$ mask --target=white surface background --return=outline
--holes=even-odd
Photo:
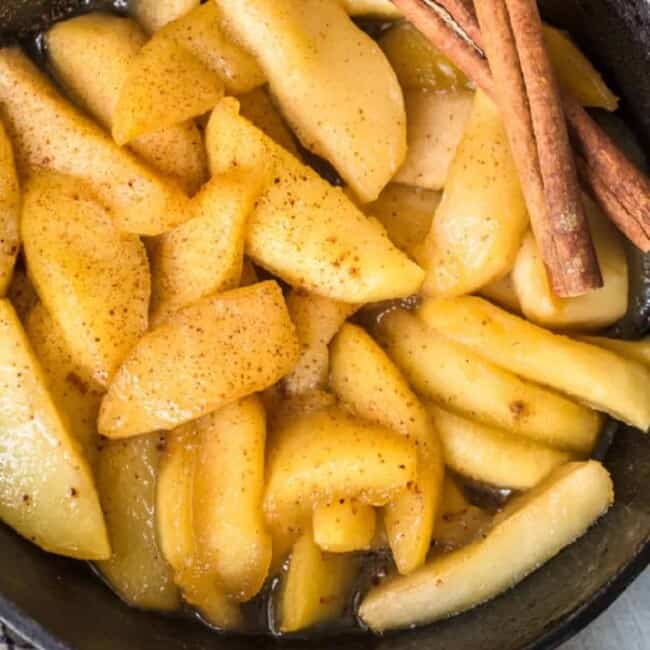
[[[561,650],[650,650],[650,567],[617,599],[611,607],[574,638],[561,646]]]

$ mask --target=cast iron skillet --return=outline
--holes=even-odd
[[[270,638],[223,637],[192,621],[139,612],[121,603],[84,564],[45,554],[6,528],[0,525],[0,616],[35,644],[49,650],[74,648],[78,650],[128,649],[133,650],[262,650],[280,647],[351,650],[511,650],[551,648],[572,636],[609,605],[650,562],[650,437],[621,426],[605,461],[615,481],[616,503],[609,513],[581,539],[512,590],[476,610],[435,625],[379,638],[364,636],[279,642]],[[625,120],[634,128],[641,145],[650,143],[650,6],[645,0],[549,0],[541,4],[548,20],[571,31],[621,96]],[[20,31],[80,11],[94,0],[0,0],[0,38],[12,37]],[[630,313],[617,331],[630,339],[650,331],[650,257],[632,253],[634,284]]]

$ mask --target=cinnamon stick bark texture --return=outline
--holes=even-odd
[[[488,61],[492,70],[497,100],[507,114],[505,122],[514,156],[518,166],[534,232],[544,260],[554,292],[561,297],[577,296],[602,286],[602,278],[582,205],[575,163],[570,145],[558,87],[544,44],[541,20],[535,0],[476,0],[475,4]]]
[[[487,0],[483,2],[477,0],[475,4],[483,30],[482,47],[488,54],[493,75],[500,92],[494,94],[501,109],[510,142],[513,157],[519,172],[522,187],[536,240],[547,266],[554,290],[553,271],[560,264],[553,240],[552,229],[547,226],[550,222],[531,115],[529,109],[524,80],[519,65],[519,59],[506,7],[501,1]]]
[[[611,139],[573,98],[565,94],[562,99],[565,113],[571,129],[571,135],[579,157],[580,176],[610,219],[643,252],[650,252],[650,179],[625,156]],[[435,0],[458,24],[461,29],[470,37],[479,49],[483,49],[483,40],[478,22],[468,0]],[[471,78],[487,92],[491,94],[491,87],[485,85],[485,70],[477,70],[476,77],[470,69],[462,68],[464,73]],[[404,5],[413,5],[434,0],[401,0],[400,6],[405,13]],[[456,62],[454,49],[445,50],[438,46],[452,61]],[[470,57],[464,57],[463,63],[471,63]],[[415,26],[421,29],[420,25],[414,22]]]
[[[478,49],[483,49],[482,35],[475,9],[473,0],[430,0],[439,5],[456,21],[458,25],[471,39]],[[428,1],[424,0],[425,4]]]
[[[461,29],[473,42],[478,48],[482,49],[481,33],[474,9],[472,0],[432,0],[441,6],[454,20]]]
[[[650,179],[631,163],[621,151],[597,125],[577,101],[567,95],[564,99],[564,109],[572,128],[572,135],[579,158],[581,177],[605,212],[621,231],[644,252],[650,252]]]

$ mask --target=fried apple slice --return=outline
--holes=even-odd
[[[156,535],[155,514],[156,483],[164,438],[158,432],[149,435],[122,441],[110,441],[105,443],[98,454],[97,473],[98,488],[106,518],[113,551],[110,558],[96,565],[112,587],[128,604],[141,608],[165,611],[173,611],[180,606],[179,593],[173,579],[173,574],[159,547]]]
[[[375,632],[429,623],[472,608],[511,588],[586,532],[589,527],[608,510],[613,501],[613,485],[607,470],[595,460],[582,463],[571,463],[558,469],[542,484],[509,504],[484,538],[456,551],[438,556],[412,575],[395,577],[370,591],[361,604],[359,612],[361,619]]]
[[[516,292],[515,291],[512,275],[509,274],[484,286],[480,289],[479,294],[484,297],[503,308],[514,313],[521,314],[521,306]]]
[[[175,38],[177,42],[192,53],[205,65],[220,77],[228,93],[238,95],[249,92],[265,83],[265,75],[254,57],[230,36],[227,23],[216,2],[205,2],[167,26],[167,33]]]
[[[162,453],[160,458],[155,485],[156,489],[155,505],[157,538],[164,557],[175,572],[180,572],[192,564],[196,555],[193,509],[195,474],[198,453],[198,434],[195,426],[191,422],[160,436]]]
[[[194,503],[196,468],[198,463],[199,436],[195,423],[179,427],[164,437],[164,452],[161,459],[156,483],[156,530],[161,550],[172,568],[174,581],[181,591],[184,600],[198,611],[210,624],[223,629],[237,628],[242,624],[242,617],[237,603],[228,598],[213,569],[206,564],[200,553],[196,538],[194,523]]]
[[[438,547],[447,551],[456,549],[471,543],[490,525],[492,517],[488,512],[475,506],[470,503],[456,481],[448,471],[444,479],[438,518],[434,530],[434,541]]]
[[[225,594],[215,576],[199,564],[195,564],[177,573],[176,580],[182,590],[184,600],[189,604],[211,625],[223,630],[237,630],[242,628],[244,621],[239,605]]]
[[[347,500],[343,498],[328,505],[315,508],[313,516],[313,531],[315,543],[324,551],[335,553],[345,553],[370,549],[375,536],[376,524],[376,515],[373,507],[359,503],[352,499]]]
[[[342,0],[343,8],[352,16],[360,16],[385,19],[395,19],[401,16],[400,12],[390,0]]]
[[[513,265],[529,222],[528,214],[521,189],[517,169],[512,158],[502,118],[497,106],[482,91],[476,91],[470,117],[450,168],[442,200],[436,212],[432,227],[417,259],[428,270],[422,292],[432,296],[455,296],[473,292],[508,273]]]
[[[408,254],[411,258],[415,259],[423,242],[430,230],[434,215],[441,199],[441,192],[424,190],[395,183],[391,183],[382,192],[376,201],[365,205],[363,209],[366,214],[376,217],[386,229],[389,237],[396,247]]]
[[[51,172],[33,174],[25,186],[21,228],[29,275],[41,299],[52,316],[58,323],[76,360],[99,385],[106,385],[128,353],[147,328],[150,291],[150,278],[145,248],[137,236],[118,231],[108,210],[99,202],[91,189],[78,179]]]
[[[436,92],[454,91],[468,86],[467,78],[443,55],[408,21],[399,21],[379,37],[379,43],[395,71],[401,84],[405,88],[425,89]],[[613,111],[618,107],[618,99],[605,84],[600,74],[564,32],[548,25],[544,25],[544,36],[548,53],[554,68],[558,81],[565,91],[571,94],[584,106],[591,106]],[[344,3],[373,4],[384,0],[344,0]]]
[[[260,591],[267,576],[272,553],[270,536],[266,529],[262,507],[264,487],[264,463],[266,430],[265,413],[258,396],[249,396],[197,421],[198,449],[194,490],[194,526],[198,551],[205,565],[211,568],[219,578],[224,591],[238,601],[248,601]]]
[[[631,341],[618,339],[614,339],[600,336],[583,336],[579,339],[587,343],[601,347],[616,353],[623,357],[640,363],[650,367],[650,338],[646,338],[639,340]]]
[[[418,452],[417,479],[385,507],[384,523],[395,562],[400,573],[409,573],[424,562],[431,542],[432,533],[438,510],[444,470],[442,452],[437,434],[424,408],[392,361],[364,330],[346,322],[332,343],[330,385],[339,398],[348,404],[362,417],[393,429],[414,442]]]
[[[628,267],[623,238],[591,199],[583,195],[583,201],[603,280],[603,286],[582,296],[570,298],[561,298],[555,295],[550,285],[546,269],[539,253],[539,249],[531,232],[526,235],[511,273],[512,281],[522,311],[526,318],[540,325],[556,329],[585,331],[601,329],[614,323],[624,316],[628,307]]]
[[[135,21],[104,13],[94,12],[56,23],[46,34],[46,46],[49,68],[68,94],[110,132],[116,104],[123,84],[129,73],[130,65],[148,39]],[[130,148],[160,173],[174,178],[192,195],[207,178],[207,161],[200,132],[191,120],[140,137],[130,142]]]
[[[104,390],[77,361],[60,327],[45,308],[43,304],[39,303],[33,307],[27,316],[25,324],[26,333],[47,377],[49,389],[61,413],[68,421],[71,433],[81,443],[87,458],[93,465],[97,455],[98,440],[96,423],[99,407]]]
[[[152,282],[152,323],[156,325],[164,321],[169,314],[210,294],[240,287],[244,252],[246,222],[265,180],[256,170],[234,170],[221,176],[214,176],[192,201],[189,220],[159,238],[151,256]]]
[[[446,464],[449,468],[462,475],[478,481],[496,486],[520,490],[530,489],[547,477],[553,470],[572,459],[570,454],[526,439],[489,426],[478,423],[430,404],[429,409],[441,440]]]
[[[461,90],[470,90],[470,85],[465,75],[424,36],[414,25],[407,21],[399,21],[379,37],[378,42],[396,73],[401,86],[406,90],[426,90],[436,93],[455,92]]]
[[[403,161],[406,153],[406,119],[402,94],[394,73],[377,44],[354,24],[340,5],[329,0],[259,0],[254,4],[233,0],[217,0],[234,34],[257,58],[269,81],[271,90],[281,106],[283,113],[306,148],[331,162],[362,202],[374,201]]]
[[[237,97],[240,104],[240,114],[262,131],[275,142],[296,157],[300,157],[294,136],[289,129],[279,111],[275,106],[266,88],[258,88],[246,94]]]
[[[493,363],[524,378],[560,391],[631,425],[646,431],[650,428],[650,369],[602,348],[574,340],[551,332],[502,310],[481,298],[463,297],[454,299],[424,301],[418,312],[423,321],[449,339],[464,345]]]
[[[545,44],[559,83],[562,87],[584,106],[600,108],[610,111],[616,111],[618,107],[618,99],[607,86],[599,73],[566,33],[549,25],[544,25],[543,29]]]
[[[405,438],[387,428],[364,421],[334,406],[329,409],[294,416],[283,421],[273,433],[270,443],[264,504],[267,520],[272,527],[287,530],[299,522],[317,506],[327,505],[341,499],[355,498],[361,503],[376,506],[385,505],[416,476],[416,447]]]
[[[113,139],[120,145],[127,144],[137,137],[173,126],[211,110],[223,96],[224,87],[220,77],[203,63],[177,40],[172,24],[161,29],[139,51],[130,63],[129,70],[123,82],[113,111],[112,126]]]
[[[284,380],[284,386],[289,395],[298,395],[326,387],[330,366],[328,345],[346,319],[357,309],[356,305],[333,300],[310,293],[294,289],[287,295],[287,304],[301,347],[301,352],[297,364]]]
[[[23,536],[47,551],[81,559],[105,559],[111,554],[102,512],[91,472],[78,444],[69,431],[50,395],[47,380],[34,354],[13,307],[6,299],[0,299],[0,382],[3,387],[0,411],[0,464],[4,477],[0,485],[0,518]]]
[[[467,125],[471,113],[474,93],[468,90],[462,89],[453,92],[439,93],[418,89],[405,91],[405,96],[408,130],[408,152],[405,160],[393,178],[394,182],[429,190],[442,190],[446,185],[452,169],[452,164]]]
[[[186,14],[199,5],[200,0],[132,0],[129,4],[129,9],[134,16],[147,32],[152,33],[158,30],[170,22],[177,19]]]
[[[279,598],[279,629],[283,632],[291,632],[307,628],[319,623],[335,619],[341,615],[359,567],[358,559],[352,555],[324,553],[315,543],[312,535],[310,531],[301,537],[293,547],[289,568],[282,581]]]
[[[486,360],[478,353],[455,343],[439,332],[429,328],[412,314],[397,310],[384,316],[375,332],[388,354],[403,372],[418,393],[448,409],[490,425],[521,435],[543,444],[582,453],[590,453],[602,426],[602,418],[593,411],[551,391],[526,381]]]
[[[391,244],[383,228],[365,217],[339,188],[333,187],[238,114],[238,102],[226,97],[213,112],[206,130],[206,143],[211,171],[215,174],[222,173],[234,167],[269,166],[271,180],[249,219],[246,251],[255,263],[266,268],[293,286],[342,302],[359,303],[406,296],[418,291],[423,277],[422,270]]]
[[[27,176],[33,167],[40,167],[79,177],[87,181],[102,200],[113,209],[113,218],[117,227],[124,231],[146,235],[156,235],[186,220],[187,197],[175,185],[149,169],[128,152],[121,149],[97,126],[65,100],[46,77],[17,47],[0,48],[0,98],[6,127],[14,147],[17,167],[22,177]]]
[[[139,340],[115,376],[101,405],[98,426],[100,433],[112,438],[127,437],[159,429],[169,429],[216,410],[244,396],[269,387],[290,370],[298,356],[298,345],[280,288],[274,281],[262,283],[207,297],[175,313],[162,325],[151,331]]]

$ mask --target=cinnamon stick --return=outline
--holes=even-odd
[[[590,188],[592,194],[605,214],[609,215],[612,220],[622,214],[628,214],[629,218],[615,223],[619,228],[628,238],[631,242],[644,241],[648,239],[648,232],[643,228],[643,224],[639,223],[630,213],[621,213],[621,204],[612,185],[603,181],[601,177],[594,174],[589,168],[584,158],[578,157],[576,161],[580,177],[585,185]]]
[[[650,179],[631,162],[574,98],[566,95],[563,102],[566,115],[571,125],[574,144],[578,154],[582,158],[581,177],[611,221],[634,243],[644,252],[650,252]]]
[[[536,0],[504,0],[509,15],[530,109],[549,217],[539,225],[552,231],[547,234],[556,250],[550,277],[555,293],[562,297],[577,296],[604,285],[583,208],[575,163],[570,143],[558,84],[544,44],[542,24]],[[493,6],[502,4],[503,0],[494,0]],[[487,56],[491,67],[493,59]],[[485,39],[486,31],[482,30]]]
[[[416,0],[393,0],[404,15],[461,69],[496,100],[507,96],[507,102],[500,102],[506,111],[505,119],[516,163],[518,167],[534,230],[554,291],[564,297],[579,295],[603,285],[584,216],[575,205],[578,194],[568,209],[551,194],[552,211],[548,209],[548,194],[545,190],[533,127],[515,45],[506,11],[503,32],[495,32],[495,47],[501,48],[503,41],[511,43],[511,50],[498,53],[499,63],[507,62],[506,69],[512,71],[519,69],[518,77],[511,79],[514,83],[501,84],[503,94],[494,92],[494,86],[489,67],[479,52],[454,31],[426,0],[424,4]],[[447,0],[444,7],[448,12],[465,6],[462,0]],[[473,13],[467,11],[461,28],[465,28],[469,20],[475,21]],[[486,11],[494,12],[493,0],[486,0]],[[567,143],[564,159],[572,159]],[[551,162],[549,175],[556,173]],[[556,155],[548,155],[545,160],[554,160]],[[477,23],[473,32],[481,34]],[[500,8],[505,12],[505,5]]]
[[[614,142],[573,98],[564,93],[562,99],[573,142],[577,150],[581,178],[590,190],[605,213],[629,240],[644,252],[650,252],[650,179],[623,154]],[[468,0],[435,0],[458,24],[461,29],[472,39],[478,49],[483,49],[484,44],[478,22]],[[490,94],[492,90],[490,83],[485,84],[485,71],[477,68],[475,77],[471,69],[461,68],[465,74]],[[446,50],[437,45],[454,63],[456,54],[452,49]],[[425,0],[401,0],[401,4],[415,4]]]
[[[502,2],[491,0],[474,0],[483,35],[482,46],[487,53],[495,84],[499,88],[498,97],[516,165],[518,169],[532,227],[554,291],[562,291],[563,275],[555,272],[556,267],[561,270],[561,260],[554,241],[550,214],[548,209],[532,119],[528,104],[525,84],[506,7]]]
[[[472,0],[432,0],[444,9],[449,16],[453,18],[456,23],[469,38],[478,48],[482,49],[481,32],[473,6]]]

